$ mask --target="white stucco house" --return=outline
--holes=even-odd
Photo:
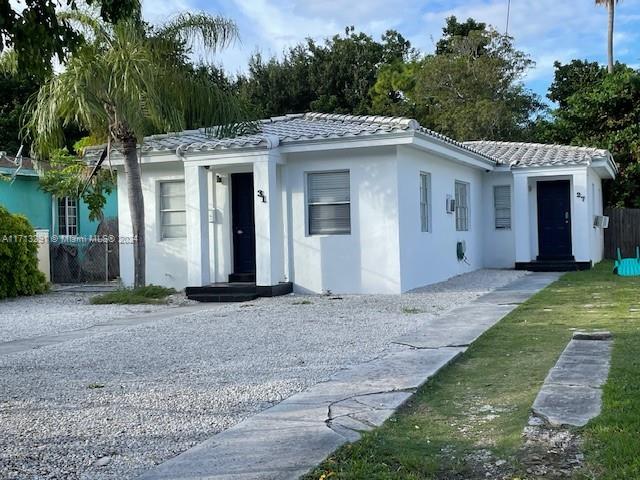
[[[616,176],[616,165],[608,151],[582,147],[484,141],[460,143],[420,126],[414,119],[308,113],[262,120],[260,133],[229,139],[214,139],[201,130],[147,137],[140,149],[146,224],[147,282],[179,288],[189,287],[188,294],[202,300],[222,300],[223,282],[244,281],[233,294],[270,295],[288,292],[380,293],[397,294],[479,268],[577,269],[601,260],[603,253],[603,230],[598,223],[603,211],[602,180]],[[132,235],[125,175],[119,174],[118,185],[120,236]],[[133,282],[132,246],[124,244],[120,248],[120,271],[125,285]],[[113,159],[119,173],[123,163],[115,152]]]

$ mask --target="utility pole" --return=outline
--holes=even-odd
[[[507,0],[507,14],[506,21],[505,36],[508,36],[509,26],[510,14],[510,10],[511,0]]]

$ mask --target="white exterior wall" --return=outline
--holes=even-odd
[[[398,200],[397,161],[395,148],[381,148],[344,151],[329,151],[289,155],[287,160],[289,237],[290,279],[297,291],[320,293],[329,290],[342,293],[401,293],[398,214]],[[347,235],[307,235],[306,173],[349,169],[351,190],[351,233]]]
[[[603,258],[604,250],[604,229],[592,226],[595,215],[603,215],[603,203],[602,180],[598,174],[592,169],[588,169],[588,177],[589,189],[587,193],[587,200],[589,203],[589,210],[591,222],[590,238],[591,258],[594,263],[600,262]]]
[[[483,224],[483,266],[487,268],[513,268],[516,260],[515,251],[514,226],[514,188],[513,175],[509,170],[505,172],[489,172],[483,173],[482,226]],[[494,187],[507,185],[511,187],[511,229],[495,229]]]
[[[586,167],[570,168],[531,169],[526,171],[515,171],[514,176],[514,184],[512,212],[512,225],[515,235],[516,262],[529,262],[535,260],[539,253],[538,236],[537,188],[539,182],[559,180],[568,180],[570,185],[571,229],[572,253],[576,261],[581,262],[591,261],[595,263],[603,259],[603,230],[593,228],[593,216],[596,208],[602,213],[602,193],[601,178],[591,169]],[[592,198],[592,187],[596,192],[596,199]],[[585,198],[578,197],[578,193]]]
[[[577,261],[601,261],[603,249],[603,230],[593,228],[593,217],[602,213],[602,181],[596,170],[584,168],[554,168],[488,172],[408,146],[373,147],[290,153],[281,158],[276,152],[238,153],[233,160],[207,156],[189,164],[191,181],[187,183],[186,205],[191,224],[200,228],[189,228],[191,238],[159,240],[159,181],[185,179],[185,163],[177,159],[156,164],[157,159],[142,162],[142,185],[145,202],[147,282],[178,288],[210,281],[225,282],[233,269],[230,175],[237,172],[253,172],[256,225],[257,284],[272,285],[282,281],[291,281],[298,292],[371,293],[397,294],[480,268],[513,268],[514,263],[534,261],[538,253],[537,202],[537,181],[568,179],[570,183],[573,253]],[[351,233],[347,235],[309,235],[306,197],[307,173],[349,169],[351,192]],[[470,230],[465,232],[456,232],[455,213],[446,213],[445,203],[447,195],[455,197],[455,180],[470,183]],[[493,188],[497,185],[510,185],[512,197],[512,230],[495,230]],[[131,224],[125,175],[118,175],[118,200],[120,237],[131,238]],[[431,175],[430,213],[430,232],[422,232],[420,221],[420,171]],[[120,271],[124,285],[133,284],[133,248],[123,242],[120,246]],[[467,263],[456,258],[457,241],[465,241]],[[189,269],[188,255],[210,264]],[[255,194],[259,190],[266,192],[267,202],[263,203]],[[584,202],[577,196],[577,192],[587,196]]]
[[[144,198],[146,247],[146,283],[160,285],[181,289],[188,285],[187,274],[187,245],[186,238],[160,240],[159,217],[159,182],[169,180],[184,180],[184,168],[182,162],[177,161],[169,163],[155,164],[145,163],[141,165],[141,177],[143,194]],[[119,236],[126,239],[131,237],[131,219],[125,175],[119,171],[118,180],[118,202]],[[131,244],[120,243],[120,273],[123,284],[130,287],[133,283],[133,248]]]
[[[413,148],[398,147],[398,179],[400,234],[400,249],[402,280],[401,288],[403,292],[418,287],[445,280],[453,276],[481,268],[483,264],[482,234],[485,221],[482,206],[483,197],[482,170],[453,162]],[[454,185],[456,180],[470,183],[469,210],[470,217],[469,231],[456,231],[455,213],[446,213],[446,196],[455,197]],[[430,173],[431,179],[431,224],[429,232],[421,232],[420,209],[420,172]],[[458,241],[464,241],[466,245],[466,255],[468,263],[457,259],[456,245]]]

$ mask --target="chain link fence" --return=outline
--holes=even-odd
[[[52,235],[49,240],[51,275],[51,281],[56,284],[108,282],[119,277],[119,251],[117,219],[105,219],[99,225],[95,235],[89,237],[79,236],[72,237]]]

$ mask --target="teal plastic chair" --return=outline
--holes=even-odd
[[[621,276],[640,276],[640,247],[636,246],[636,258],[622,258],[620,248],[617,248],[617,255],[618,259],[615,261],[614,272]]]

